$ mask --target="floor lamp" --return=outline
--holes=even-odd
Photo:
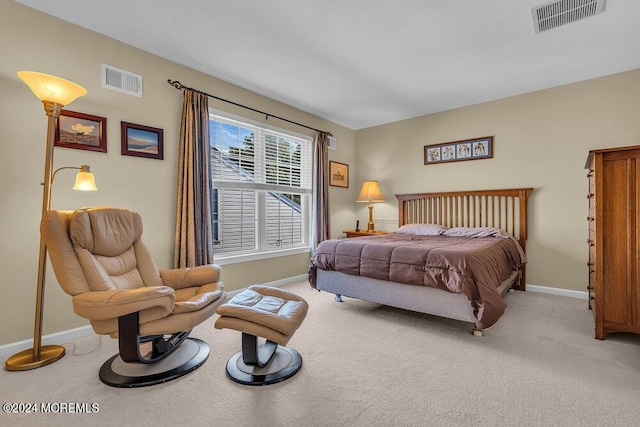
[[[82,189],[95,190],[95,182],[88,166],[84,165],[79,168],[61,168],[52,173],[55,131],[61,108],[87,93],[84,88],[70,81],[57,77],[41,73],[29,71],[19,71],[18,76],[33,92],[43,103],[48,120],[45,166],[44,170],[42,214],[50,209],[51,191],[55,173],[63,169],[81,169],[76,178],[76,184],[73,189]],[[38,368],[59,360],[65,353],[65,347],[58,345],[41,345],[46,264],[47,254],[46,247],[41,236],[38,271],[33,348],[20,352],[8,358],[5,364],[6,369],[10,371],[21,371]]]

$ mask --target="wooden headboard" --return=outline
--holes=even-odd
[[[465,191],[427,193],[397,194],[399,218],[398,226],[413,223],[428,223],[439,224],[449,227],[494,227],[503,229],[518,241],[526,254],[527,224],[527,204],[529,195],[534,188],[509,189]],[[520,291],[525,289],[525,269],[523,265],[520,281]]]

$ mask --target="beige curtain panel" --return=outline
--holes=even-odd
[[[315,139],[314,203],[313,204],[313,249],[315,249],[320,242],[329,239],[330,229],[329,202],[329,168],[328,151],[329,133],[323,132],[317,132]]]
[[[174,268],[190,267],[214,263],[212,226],[211,171],[211,160],[209,138],[209,128],[208,99],[207,95],[191,90],[184,90],[184,96],[180,136],[177,197],[176,224],[174,255]]]

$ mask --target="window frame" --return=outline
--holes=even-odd
[[[293,131],[215,109],[209,107],[209,121],[215,120],[215,116],[232,121],[269,131],[304,140],[309,144],[308,174],[309,188],[302,187],[290,187],[278,185],[254,182],[235,182],[215,180],[212,173],[212,189],[252,189],[257,192],[256,221],[256,250],[248,252],[228,253],[219,253],[214,251],[216,262],[221,265],[307,253],[311,253],[311,236],[313,184],[314,137],[302,134]],[[266,200],[268,192],[301,194],[302,230],[303,243],[280,249],[268,249],[266,239],[267,204]],[[259,162],[264,160],[264,153],[261,149],[260,153],[256,152],[256,168]]]

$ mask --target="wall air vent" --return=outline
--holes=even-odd
[[[120,92],[139,97],[142,97],[142,76],[107,64],[102,64],[102,87],[114,90]]]
[[[604,11],[605,0],[557,0],[531,9],[532,20],[535,33],[546,31],[554,28],[574,22],[578,20],[598,14]]]

